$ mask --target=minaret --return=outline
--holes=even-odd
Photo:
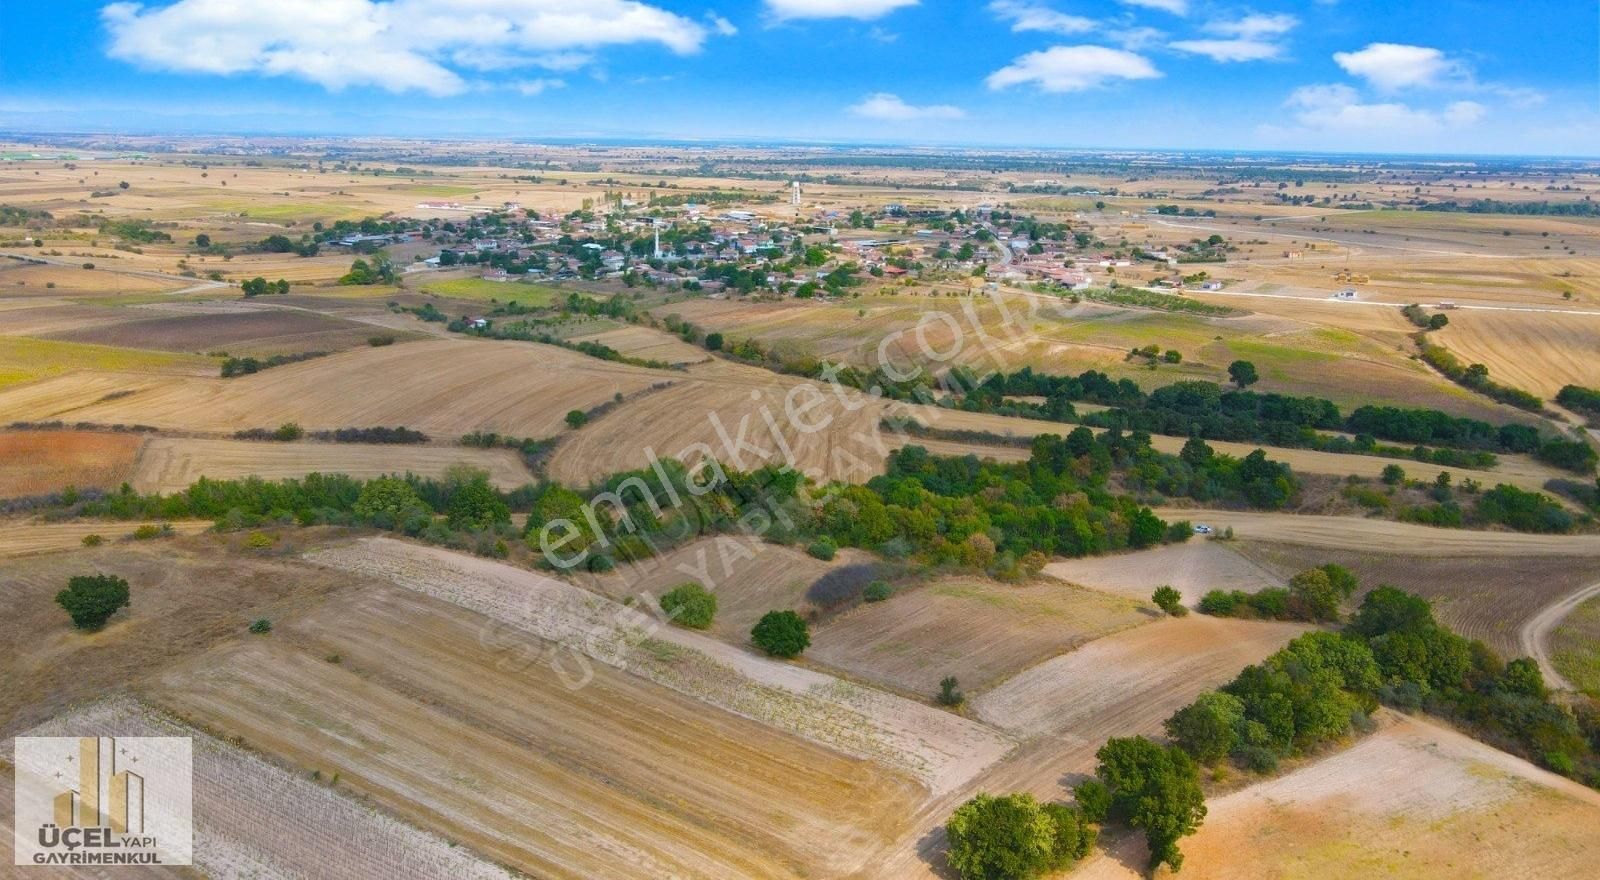
[[[659,219],[654,219],[652,223],[654,235],[654,242],[653,255],[656,260],[662,257],[660,237],[660,223]]]
[[[801,183],[796,179],[792,184],[791,204],[796,207],[801,206]]]

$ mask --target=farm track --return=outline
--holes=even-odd
[[[1547,684],[1554,688],[1573,689],[1572,685],[1556,668],[1550,658],[1550,642],[1552,633],[1569,614],[1591,597],[1600,596],[1600,583],[1595,583],[1569,595],[1545,608],[1524,623],[1519,632],[1519,639],[1523,652],[1538,663]]]

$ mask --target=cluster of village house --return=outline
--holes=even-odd
[[[716,211],[693,205],[673,209],[674,216],[666,219],[622,214],[580,222],[543,218],[513,203],[498,209],[519,232],[516,237],[467,239],[445,248],[460,254],[504,254],[523,261],[545,248],[547,267],[529,272],[531,277],[559,280],[577,277],[581,260],[572,255],[549,251],[549,246],[566,236],[615,239],[618,231],[631,238],[655,238],[647,256],[630,255],[591,240],[579,246],[597,252],[600,278],[616,278],[630,271],[665,287],[696,281],[708,293],[722,290],[722,283],[697,277],[680,263],[689,258],[702,267],[708,263],[754,266],[788,252],[797,236],[834,243],[842,254],[814,272],[819,280],[836,264],[852,263],[891,280],[908,274],[898,262],[939,264],[958,272],[970,272],[982,265],[990,282],[1046,282],[1076,291],[1098,284],[1093,270],[1127,268],[1135,262],[1122,254],[1084,252],[1071,243],[1010,236],[1004,225],[995,223],[987,206],[981,206],[956,230],[904,227],[883,238],[890,229],[860,230],[845,228],[842,212],[821,209],[804,218],[781,220],[742,210]],[[687,242],[681,254],[659,241],[662,230],[680,222],[709,226],[708,240]],[[489,209],[446,202],[424,202],[417,208],[442,212],[489,213]],[[977,247],[971,259],[940,258],[983,237],[999,247]],[[480,276],[489,281],[513,281],[520,276],[486,266]],[[783,282],[811,280],[775,275],[766,278],[769,288],[778,289]],[[1162,251],[1144,255],[1176,268],[1177,258]],[[882,215],[892,220],[908,216],[899,205],[888,205]],[[399,238],[403,236],[353,236],[338,243],[354,246],[364,239]],[[441,254],[422,260],[428,266],[440,266]],[[1203,289],[1220,289],[1220,282],[1205,281]],[[1166,285],[1182,288],[1182,278],[1172,278]]]

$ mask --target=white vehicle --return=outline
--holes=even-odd
[[[1213,528],[1205,524],[1194,524],[1193,529],[1194,533],[1204,535],[1213,534]]]

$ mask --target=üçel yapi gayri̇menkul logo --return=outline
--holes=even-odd
[[[15,865],[187,865],[192,863],[192,743],[188,737],[20,737],[15,740]]]

